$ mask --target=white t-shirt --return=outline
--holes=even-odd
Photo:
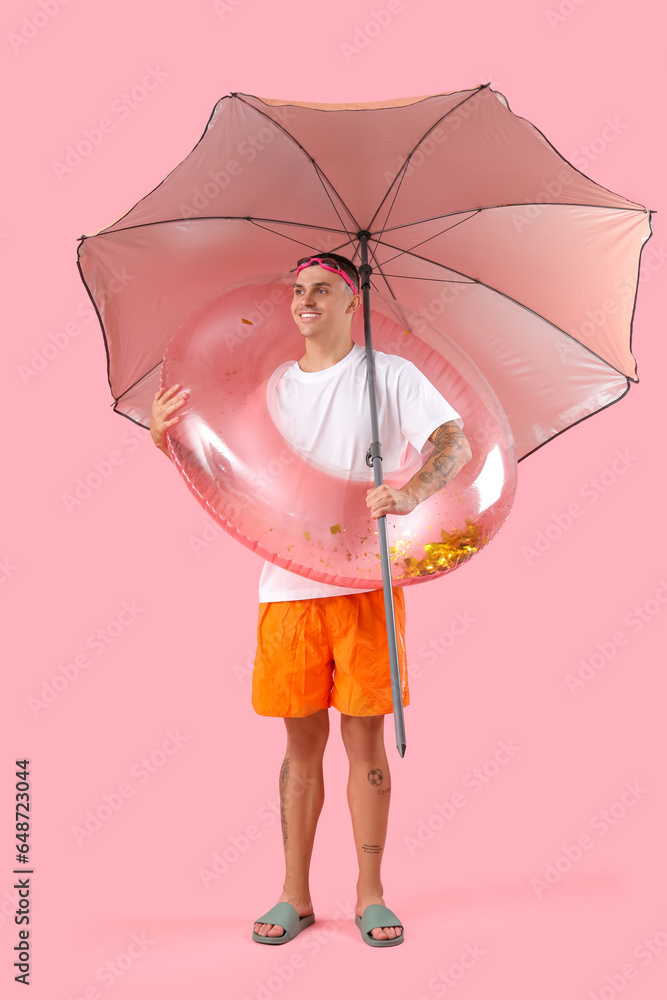
[[[372,472],[366,464],[366,456],[371,440],[370,412],[367,387],[367,372],[364,348],[355,343],[350,352],[338,363],[321,371],[303,372],[296,361],[283,365],[274,372],[267,387],[267,401],[272,418],[285,439],[312,464],[323,470],[348,478],[372,480]],[[379,432],[382,449],[384,479],[403,474],[406,483],[421,466],[430,435],[441,424],[455,419],[461,429],[464,421],[413,363],[401,357],[374,351]],[[321,583],[266,562],[260,578],[259,600],[263,603],[361,593],[375,588],[350,589]]]

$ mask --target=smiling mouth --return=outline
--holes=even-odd
[[[318,316],[320,315],[320,313],[307,311],[309,312],[303,312],[299,314],[302,318],[306,318]]]

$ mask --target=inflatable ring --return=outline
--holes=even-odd
[[[181,419],[168,433],[169,452],[192,493],[219,525],[264,559],[311,579],[348,588],[374,588],[383,586],[376,523],[365,504],[366,491],[374,484],[371,468],[362,481],[316,467],[289,444],[272,419],[266,390],[277,368],[303,355],[303,340],[290,315],[293,276],[285,274],[253,279],[224,292],[188,319],[171,339],[162,364],[161,386],[179,384],[190,391],[188,402],[179,412]],[[407,516],[387,516],[393,585],[409,585],[440,577],[469,559],[491,540],[509,514],[516,486],[516,461],[509,423],[495,395],[477,368],[441,331],[408,308],[373,292],[371,317],[374,349],[412,360],[461,416],[474,455],[448,488],[421,503]],[[416,465],[385,481],[396,487],[403,485],[426,460],[422,455]],[[363,345],[363,322],[360,308],[353,321],[353,338]]]

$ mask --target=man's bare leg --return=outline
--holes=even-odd
[[[322,761],[329,733],[329,709],[323,709],[303,718],[286,718],[287,746],[280,773],[281,820],[286,871],[283,892],[278,902],[286,901],[292,904],[301,917],[313,912],[309,889],[309,870],[316,828],[324,799],[324,787]],[[285,931],[280,925],[254,923],[256,934],[280,937]]]
[[[360,916],[368,905],[375,904],[385,905],[380,871],[387,830],[390,794],[390,774],[384,743],[384,716],[356,717],[341,714],[341,733],[349,761],[348,799],[359,866],[359,875],[355,913]],[[392,939],[401,935],[402,926],[375,928],[371,933],[378,940]]]

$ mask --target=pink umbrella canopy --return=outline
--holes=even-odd
[[[188,317],[223,290],[252,276],[291,270],[297,259],[315,248],[359,259],[357,232],[368,231],[373,288],[407,306],[444,331],[467,354],[493,388],[509,420],[519,460],[572,425],[621,398],[638,375],[630,344],[641,248],[652,232],[648,209],[598,185],[568,163],[533,125],[511,112],[504,97],[486,85],[472,90],[370,104],[318,105],[231,94],[217,102],[201,139],[181,164],[119,220],[100,232],[81,237],[78,250],[81,275],[99,314],[107,348],[109,381],[116,411],[147,427],[166,345]]]

